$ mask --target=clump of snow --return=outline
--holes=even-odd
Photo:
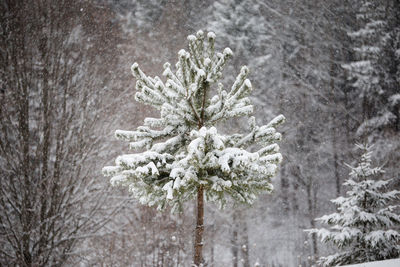
[[[223,54],[227,56],[232,56],[233,54],[232,50],[231,49],[227,47],[227,48],[224,49]]]
[[[138,63],[134,62],[131,67],[132,70],[134,70],[138,68]]]
[[[213,32],[208,32],[207,37],[210,39],[215,39],[216,37],[215,33]]]
[[[395,94],[389,97],[389,102],[391,106],[395,106],[399,104],[400,104],[400,94]]]
[[[196,41],[197,37],[196,39],[196,36],[192,35],[189,35],[187,38],[188,40],[192,42]]]

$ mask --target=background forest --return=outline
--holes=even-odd
[[[189,266],[192,259],[192,234],[195,217],[194,203],[187,203],[183,213],[160,212],[141,205],[129,197],[127,190],[110,186],[108,179],[102,176],[101,168],[112,163],[112,159],[128,150],[123,143],[114,139],[115,129],[133,130],[155,111],[134,101],[135,81],[129,69],[133,62],[138,62],[148,75],[161,75],[163,62],[176,63],[178,51],[186,46],[186,36],[200,29],[215,32],[218,49],[230,46],[235,56],[224,72],[225,82],[232,82],[241,66],[248,65],[254,90],[253,96],[258,123],[265,124],[279,114],[284,114],[287,120],[280,130],[283,135],[280,149],[284,159],[278,177],[274,178],[274,193],[261,196],[253,206],[230,205],[222,211],[212,204],[206,205],[204,256],[208,266],[312,266],[317,258],[334,251],[333,247],[326,246],[303,230],[320,226],[314,219],[336,210],[330,200],[343,195],[347,191],[342,185],[349,176],[350,169],[345,163],[355,166],[359,153],[354,146],[356,142],[374,145],[372,159],[385,170],[384,177],[393,179],[390,188],[400,188],[400,2],[396,0],[180,0],[93,0],[89,1],[69,0],[4,0],[0,5],[0,45],[1,49],[0,66],[0,266],[105,266]],[[224,125],[227,133],[243,127],[241,120],[233,125]]]

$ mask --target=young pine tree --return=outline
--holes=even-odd
[[[321,257],[320,261],[326,266],[330,266],[375,261],[400,257],[400,233],[393,229],[398,228],[400,221],[400,216],[394,212],[400,207],[397,205],[388,205],[394,200],[399,198],[400,191],[395,190],[389,191],[385,188],[389,184],[390,180],[382,180],[374,178],[385,172],[379,167],[371,167],[371,146],[363,145],[356,146],[363,151],[360,161],[356,167],[351,167],[350,178],[343,184],[349,187],[349,191],[347,191],[347,197],[339,197],[331,201],[338,206],[338,212],[315,219],[323,223],[330,225],[330,229],[313,229],[309,232],[316,233],[324,243],[330,243],[338,248],[341,252],[325,257]]]
[[[216,53],[214,49],[215,33],[209,32],[206,36],[201,30],[195,35],[188,35],[189,51],[180,50],[175,73],[169,63],[165,63],[163,75],[167,78],[164,83],[158,76],[153,78],[145,75],[135,62],[132,66],[132,71],[137,80],[136,87],[138,91],[135,96],[136,100],[160,110],[161,118],[145,118],[143,126],[138,127],[136,131],[127,131],[117,130],[115,134],[118,139],[130,142],[130,148],[140,152],[119,156],[116,160],[116,166],[105,167],[103,171],[106,176],[111,176],[111,184],[127,186],[132,193],[141,203],[163,209],[168,203],[175,210],[179,209],[184,201],[197,197],[197,215],[194,250],[194,263],[197,267],[202,264],[202,245],[204,210],[204,199],[216,202],[223,206],[229,196],[239,202],[251,203],[260,192],[273,190],[270,180],[275,174],[282,159],[277,143],[281,138],[281,134],[274,129],[285,120],[281,114],[266,125],[257,126],[254,117],[249,118],[249,132],[242,134],[222,135],[215,127],[218,122],[237,117],[248,116],[253,113],[253,107],[248,96],[253,89],[248,78],[248,67],[243,67],[229,91],[225,91],[222,84],[216,82],[221,78],[223,68],[233,51],[226,47],[222,53]],[[255,152],[248,152],[250,145]]]

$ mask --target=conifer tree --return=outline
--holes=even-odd
[[[225,48],[221,54],[214,51],[215,34],[210,31],[207,35],[202,31],[198,31],[196,35],[188,35],[189,47],[188,51],[180,50],[174,73],[169,63],[165,63],[163,75],[167,78],[164,83],[158,76],[152,78],[143,73],[136,62],[132,66],[132,72],[137,80],[136,87],[138,91],[135,96],[136,100],[160,110],[161,118],[146,118],[143,125],[132,131],[117,130],[115,134],[116,138],[130,142],[130,148],[139,152],[116,157],[116,166],[103,167],[103,173],[107,176],[111,176],[111,184],[127,186],[134,197],[144,204],[162,209],[168,204],[172,206],[172,210],[179,210],[183,202],[195,198],[197,199],[197,215],[194,250],[194,264],[199,267],[203,261],[202,257],[204,208],[204,197],[223,206],[229,197],[239,202],[252,203],[258,193],[273,190],[270,180],[276,173],[277,168],[282,159],[277,143],[281,138],[281,134],[276,131],[276,127],[284,121],[284,115],[279,115],[266,125],[258,126],[254,117],[249,118],[249,132],[224,135],[218,132],[216,127],[218,122],[237,117],[250,116],[253,112],[253,107],[248,96],[252,90],[251,82],[247,78],[249,71],[246,66],[242,67],[230,90],[226,91],[221,83],[217,83],[222,75],[222,71],[227,61],[232,55],[231,49]]]
[[[354,61],[341,65],[347,71],[349,80],[352,86],[361,99],[362,115],[362,121],[357,130],[357,136],[369,136],[373,131],[387,127],[395,127],[399,120],[398,115],[398,99],[400,98],[398,85],[395,80],[397,66],[394,64],[397,51],[395,42],[396,34],[393,30],[394,26],[387,17],[390,12],[389,8],[391,1],[377,1],[367,0],[365,1],[354,1],[358,4],[361,3],[356,16],[356,21],[359,26],[357,30],[348,32],[348,35],[352,40],[354,44]]]
[[[268,22],[262,15],[259,4],[253,0],[242,0],[238,1],[232,0],[225,0],[221,1],[215,1],[212,6],[210,6],[211,15],[207,22],[209,28],[213,29],[218,36],[231,47],[235,50],[236,55],[245,60],[251,58],[258,64],[266,65],[266,62],[270,56],[269,54],[271,38],[271,26]]]
[[[327,266],[332,266],[381,260],[400,257],[400,233],[395,230],[400,224],[400,216],[396,212],[400,205],[389,205],[392,201],[399,198],[400,191],[395,190],[389,191],[385,189],[390,182],[390,180],[375,179],[385,172],[379,167],[371,167],[371,146],[365,145],[355,145],[364,152],[363,153],[357,167],[351,167],[350,178],[343,185],[350,187],[346,197],[339,197],[331,201],[338,206],[338,211],[334,213],[317,218],[316,220],[329,225],[330,229],[321,228],[308,230],[311,233],[316,233],[324,243],[331,243],[341,251],[335,254],[320,258],[320,262]]]

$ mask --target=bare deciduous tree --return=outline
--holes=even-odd
[[[1,178],[0,195],[0,265],[5,264],[23,266],[61,266],[75,254],[74,248],[78,241],[93,235],[107,222],[115,209],[109,207],[104,187],[92,177],[97,163],[93,159],[102,149],[98,142],[103,137],[100,125],[103,101],[110,93],[106,88],[107,82],[113,75],[107,70],[114,62],[107,52],[117,37],[107,10],[90,3],[71,0],[55,1],[48,0],[22,1],[2,1],[0,8],[1,16],[0,101],[0,174]],[[104,63],[107,59],[107,69]]]

